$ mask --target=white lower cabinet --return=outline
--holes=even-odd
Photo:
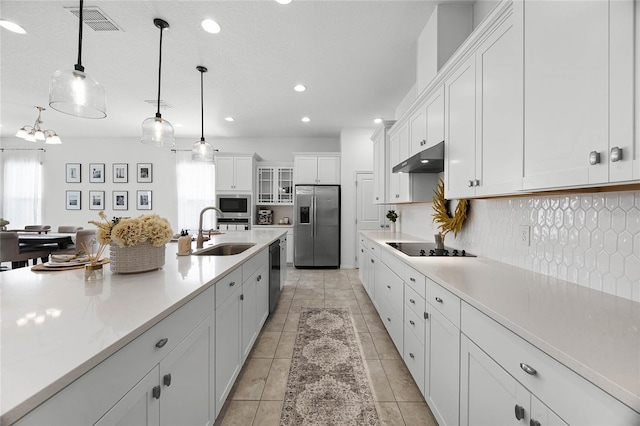
[[[237,288],[220,306],[216,308],[216,319],[215,384],[216,406],[216,416],[219,414],[240,370],[242,361],[241,341],[242,307],[240,297],[242,291],[240,283],[237,283]]]

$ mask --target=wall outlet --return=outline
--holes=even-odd
[[[528,246],[530,246],[530,226],[528,225],[521,225],[520,228],[519,237],[521,245]]]

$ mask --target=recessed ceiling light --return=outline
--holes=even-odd
[[[229,122],[233,122],[236,120],[232,117],[228,116],[229,117],[225,117],[224,119]]]
[[[291,3],[292,0],[275,0],[280,4],[281,4],[285,5]]]
[[[309,117],[303,117],[301,120],[301,121],[307,123],[305,122],[309,122],[311,121]]]
[[[20,34],[26,34],[26,30],[19,25],[13,22],[7,20],[1,19],[0,20],[0,27],[2,27],[12,32]]]
[[[380,117],[374,119],[374,123],[378,124],[382,122],[382,118],[378,118]]]
[[[202,28],[207,32],[215,34],[220,33],[221,29],[220,25],[215,21],[211,19],[204,19],[201,23]]]
[[[298,92],[302,92],[306,91],[306,86],[302,85],[303,84],[299,84],[294,87],[294,90]]]

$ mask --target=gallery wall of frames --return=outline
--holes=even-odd
[[[152,210],[152,191],[144,188],[144,184],[153,183],[153,163],[112,163],[110,166],[104,163],[65,163],[65,181],[68,188],[65,192],[65,205],[67,210],[80,210],[84,207],[90,210],[105,210],[109,202],[112,210]],[[82,191],[73,189],[73,184],[82,183],[85,178],[91,184],[96,184],[94,189]],[[112,190],[110,195],[99,187],[103,184],[111,182],[115,184],[122,184],[122,190]],[[135,197],[130,203],[130,196]],[[135,173],[135,176],[130,176],[130,173]]]

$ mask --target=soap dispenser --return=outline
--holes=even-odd
[[[191,254],[192,250],[191,249],[191,237],[185,229],[181,230],[181,235],[178,240],[178,254],[181,255],[187,255]]]

